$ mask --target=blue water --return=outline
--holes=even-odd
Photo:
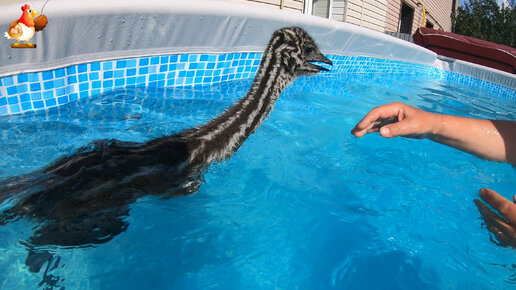
[[[25,263],[27,248],[22,243],[39,226],[26,219],[0,226],[0,289],[16,289],[52,286],[70,289],[330,289],[475,289],[516,287],[516,250],[497,245],[484,227],[473,201],[482,186],[494,189],[510,199],[516,192],[516,170],[509,165],[487,161],[427,140],[387,139],[372,134],[356,140],[349,131],[372,107],[394,101],[401,101],[429,111],[475,117],[516,120],[516,102],[494,96],[484,90],[412,75],[343,75],[300,78],[282,94],[270,116],[229,161],[210,166],[199,192],[189,196],[165,200],[154,197],[143,198],[130,206],[129,229],[105,244],[75,248],[45,247],[56,258],[38,273],[31,273]],[[0,118],[0,178],[26,173],[41,168],[59,156],[70,153],[96,139],[113,138],[129,141],[144,141],[200,124],[219,114],[246,93],[252,79],[211,86],[164,89],[127,89],[72,103],[50,111]]]

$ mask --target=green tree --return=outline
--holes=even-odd
[[[457,15],[454,19],[455,23],[455,33],[473,37],[513,47],[516,47],[516,13],[515,0],[510,1],[512,7],[500,7],[495,0],[470,0],[459,7]]]

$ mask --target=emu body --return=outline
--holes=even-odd
[[[9,200],[16,205],[0,214],[0,224],[19,218],[29,218],[39,223],[39,227],[27,242],[32,245],[53,245],[72,246],[104,243],[124,231],[128,225],[124,219],[128,214],[128,205],[144,195],[158,195],[170,197],[194,193],[200,185],[204,168],[214,162],[229,158],[260,125],[270,113],[282,90],[298,76],[315,74],[326,69],[310,62],[323,62],[331,65],[331,61],[322,55],[309,35],[300,28],[293,27],[280,29],[274,33],[263,55],[261,63],[249,92],[233,106],[208,123],[174,135],[166,136],[143,143],[136,143],[113,140],[100,140],[78,150],[75,154],[61,158],[39,171],[7,179],[0,183],[0,203]]]

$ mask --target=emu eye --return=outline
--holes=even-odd
[[[26,11],[30,14],[33,12],[31,11],[33,10],[29,9]]]
[[[314,52],[314,48],[309,46],[308,47],[304,47],[304,54],[307,55],[308,55]]]

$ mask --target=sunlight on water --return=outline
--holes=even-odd
[[[337,289],[402,288],[415,289],[512,288],[516,282],[515,251],[492,243],[473,201],[481,187],[489,187],[509,197],[516,193],[516,173],[510,165],[485,161],[434,142],[399,138],[388,140],[373,134],[357,140],[349,131],[373,107],[393,101],[401,101],[428,111],[474,117],[516,120],[516,102],[490,95],[481,89],[412,76],[370,75],[344,75],[300,78],[283,93],[270,116],[229,161],[210,166],[198,194],[172,199],[144,198],[131,205],[127,231],[105,244],[75,248],[46,247],[33,249],[24,242],[38,226],[29,220],[19,220],[0,227],[0,289],[13,289],[43,287],[140,289],[144,288],[203,289],[210,287],[229,289],[300,288]],[[245,94],[253,80],[243,80],[211,86],[165,89],[127,89],[80,101],[49,111],[0,118],[0,178],[31,172],[97,139],[116,139],[141,142],[201,124],[220,113]],[[32,273],[25,264],[28,256],[44,259],[44,253],[51,253],[52,261],[42,263],[39,273]],[[0,208],[12,206],[5,201]]]

